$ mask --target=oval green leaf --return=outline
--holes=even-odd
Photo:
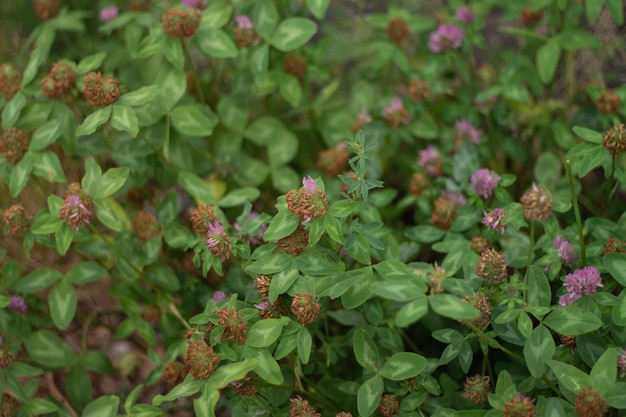
[[[283,52],[287,52],[292,51],[304,45],[314,36],[317,31],[317,24],[313,21],[309,19],[298,17],[288,18],[280,23],[271,38],[270,43],[277,49]]]

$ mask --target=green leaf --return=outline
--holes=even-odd
[[[97,192],[99,187],[102,180],[102,171],[99,165],[95,161],[93,157],[89,157],[85,162],[85,174],[81,182],[82,188],[89,196],[93,197]]]
[[[605,392],[603,396],[608,406],[619,409],[626,409],[626,397],[623,392],[626,392],[626,382],[618,382],[611,385],[609,389]]]
[[[34,162],[32,157],[30,153],[26,153],[22,158],[13,168],[11,172],[11,176],[9,180],[9,187],[11,191],[11,196],[16,197],[20,194],[28,182],[31,173],[34,167]]]
[[[289,131],[285,129],[281,129],[268,145],[268,155],[271,167],[273,168],[281,166],[291,162],[298,152],[299,143],[297,137]]]
[[[311,13],[319,20],[323,19],[330,2],[330,0],[306,0],[307,7]]]
[[[416,242],[427,243],[432,243],[440,240],[444,236],[446,232],[440,228],[429,225],[419,225],[413,227],[407,228],[404,232],[404,236],[411,240]]]
[[[374,265],[374,269],[380,274],[383,279],[390,281],[401,281],[409,279],[415,278],[415,275],[409,271],[408,267],[402,262],[397,260],[393,260],[385,260],[379,263]]]
[[[301,361],[303,364],[307,364],[309,361],[312,348],[312,337],[310,333],[306,327],[301,327],[298,332],[297,339],[297,351]]]
[[[570,51],[575,50],[589,48],[595,49],[603,46],[602,42],[592,34],[585,30],[579,29],[566,29],[555,38],[563,49]],[[586,0],[586,4],[592,1],[599,1],[597,0]],[[602,2],[605,0],[599,0]]]
[[[272,36],[270,42],[275,48],[283,52],[287,52],[292,51],[304,45],[314,36],[317,31],[317,24],[313,21],[309,19],[298,17],[291,18],[288,18],[281,22]]]
[[[233,5],[226,3],[216,3],[206,8],[202,14],[200,26],[204,28],[218,29],[224,26],[229,20],[233,12]]]
[[[603,262],[604,266],[610,274],[617,282],[623,286],[626,286],[626,254],[621,253],[617,252],[611,252],[604,255]]]
[[[111,361],[106,353],[96,350],[87,350],[81,355],[80,359],[80,363],[85,369],[107,375],[111,376],[115,375],[116,371]]]
[[[555,331],[560,334],[574,336],[590,332],[601,327],[602,323],[601,319],[589,311],[574,305],[560,307],[551,313],[544,319],[543,323]]]
[[[583,177],[585,176],[594,169],[601,166],[604,161],[610,160],[610,155],[604,147],[600,146],[593,146],[584,156],[578,170],[578,176]]]
[[[29,148],[30,151],[39,151],[45,149],[49,145],[55,142],[61,134],[62,130],[62,119],[53,119],[38,128],[31,138]]]
[[[170,292],[177,292],[180,288],[180,284],[179,280],[173,270],[169,267],[165,265],[157,264],[152,264],[145,268],[145,274],[149,277],[150,281],[159,286]]]
[[[557,69],[561,53],[561,48],[557,40],[551,39],[543,45],[537,50],[536,63],[537,69],[541,80],[545,85],[551,82]]]
[[[184,70],[185,58],[182,45],[180,39],[168,36],[166,36],[164,42],[162,46],[162,51],[163,55],[168,62],[175,68],[180,70]]]
[[[268,70],[269,64],[269,58],[270,48],[268,44],[263,44],[255,49],[250,58],[250,65],[251,69],[255,75],[265,74]]]
[[[107,274],[107,269],[97,263],[89,261],[75,263],[74,266],[66,273],[65,279],[70,283],[76,285],[89,283]]]
[[[39,398],[34,398],[24,405],[24,411],[28,413],[28,415],[38,415],[54,413],[58,411],[58,406],[54,403],[50,401]]]
[[[612,311],[612,319],[614,323],[620,326],[626,326],[626,296],[622,295],[618,304],[613,306]]]
[[[56,242],[57,250],[60,255],[65,255],[71,244],[73,240],[74,234],[74,229],[67,223],[63,222],[60,228],[56,231],[55,238]]]
[[[257,0],[252,14],[252,18],[255,32],[259,34],[263,39],[268,41],[271,37],[275,30],[279,20],[279,15],[273,0]]]
[[[101,199],[93,200],[94,205],[97,217],[103,225],[114,231],[118,232],[122,231],[123,227],[122,223],[116,213],[115,201],[110,198]]]
[[[480,317],[479,311],[468,303],[456,296],[449,294],[435,294],[428,297],[430,306],[439,315],[457,320],[468,320]]]
[[[240,362],[226,364],[219,366],[211,376],[207,382],[209,386],[217,389],[221,389],[227,386],[230,382],[242,380],[248,373],[256,368],[258,364],[257,359],[247,359]]]
[[[302,98],[302,88],[298,79],[294,76],[290,74],[282,74],[280,78],[279,90],[283,98],[294,108],[299,106]]]
[[[221,122],[230,129],[238,133],[242,133],[245,132],[249,117],[250,112],[248,106],[243,102],[239,102],[228,96],[223,96],[219,101],[217,109]]]
[[[428,302],[427,297],[424,295],[404,305],[400,309],[397,313],[395,318],[397,326],[402,327],[406,327],[413,323],[417,321],[422,317],[428,312]]]
[[[373,414],[380,402],[384,388],[384,382],[382,377],[378,375],[375,375],[360,386],[357,395],[357,408],[360,416],[367,417]]]
[[[205,380],[198,380],[190,378],[186,378],[183,382],[173,388],[168,394],[164,395],[159,394],[154,397],[151,403],[156,406],[160,406],[164,402],[169,401],[173,401],[179,398],[186,397],[190,396],[198,392],[202,386],[206,383]]]
[[[295,260],[290,259],[288,266],[274,274],[270,282],[269,293],[269,300],[271,303],[275,302],[279,295],[286,293],[299,277],[299,271]]]
[[[621,26],[624,22],[624,6],[623,1],[619,0],[606,0],[606,6],[612,15],[614,20],[617,25]]]
[[[329,209],[327,215],[335,217],[346,217],[352,214],[358,205],[358,202],[354,201],[346,200],[339,200],[331,205]]]
[[[603,134],[594,130],[578,126],[576,126],[571,129],[575,134],[587,142],[597,144],[601,144],[603,140]]]
[[[49,182],[65,182],[66,178],[59,159],[55,152],[48,151],[43,152],[30,152],[32,157],[34,166],[33,169],[33,173]]]
[[[112,106],[107,106],[94,111],[93,113],[86,117],[82,124],[77,127],[75,131],[75,136],[85,136],[90,135],[95,132],[98,128],[109,120],[112,112]]]
[[[548,280],[543,271],[536,265],[532,265],[528,272],[528,304],[532,306],[538,306],[549,307],[551,300],[551,288]]]
[[[33,293],[42,291],[48,288],[58,280],[62,278],[62,274],[58,271],[54,269],[43,267],[45,268],[39,268],[20,279],[15,285],[13,289],[19,293]]]
[[[202,179],[192,172],[183,171],[178,174],[178,182],[191,196],[198,200],[198,202],[210,205],[215,205],[215,199],[208,184],[203,181]]]
[[[354,333],[353,338],[353,349],[357,362],[363,367],[369,370],[374,371],[378,370],[379,354],[376,345],[367,332],[362,328],[357,328]]]
[[[419,286],[414,283],[409,281],[399,282],[379,282],[374,282],[372,290],[377,296],[397,302],[404,302],[411,301],[417,298],[422,298],[424,291]]]
[[[81,415],[81,417],[115,417],[117,414],[120,400],[119,397],[111,395],[106,395],[98,398],[86,406]]]
[[[103,199],[112,195],[120,189],[126,183],[130,170],[126,167],[110,168],[102,177],[97,191],[93,197],[96,199]]]
[[[22,110],[27,104],[26,96],[20,91],[15,94],[15,95],[5,106],[2,113],[2,129],[7,130],[15,125],[19,118]]]
[[[343,235],[343,229],[342,224],[337,218],[326,215],[324,218],[324,227],[330,238],[334,241],[342,245],[345,245],[345,239]]]
[[[157,85],[148,85],[140,88],[134,91],[126,93],[120,96],[118,100],[116,101],[116,105],[127,106],[141,106],[146,104],[154,100],[158,94],[159,90]]]
[[[79,75],[83,75],[100,67],[106,56],[106,52],[100,52],[88,56],[80,61],[81,62],[77,65],[76,72]]]
[[[233,207],[243,205],[248,202],[251,202],[255,200],[260,196],[260,192],[258,188],[250,187],[245,187],[235,190],[234,190],[227,194],[224,198],[220,200],[219,205],[222,207]]]
[[[592,381],[589,375],[588,375],[576,367],[556,360],[548,360],[547,364],[554,372],[561,385],[573,393],[578,393],[583,388],[591,386]]]
[[[59,282],[51,291],[48,298],[50,313],[52,319],[57,328],[63,330],[67,329],[75,316],[77,305],[77,295],[75,289],[68,281],[64,279]]]
[[[267,347],[274,343],[279,338],[284,326],[290,321],[286,320],[270,318],[261,320],[253,324],[248,331],[247,337],[245,343],[248,346],[256,348],[262,348]]]
[[[185,93],[186,89],[186,77],[185,72],[168,64],[169,65],[163,65],[159,70],[158,76],[155,83],[159,88],[159,92],[156,98],[153,102],[159,107],[156,108],[169,111],[174,107]]]
[[[258,364],[254,370],[258,374],[260,378],[272,384],[282,385],[284,377],[278,364],[267,348],[253,348],[245,345],[244,350],[244,359],[258,359]]]
[[[524,347],[524,357],[526,360],[526,364],[531,374],[535,377],[539,378],[543,375],[547,368],[547,361],[551,359],[556,350],[553,338],[549,330],[544,325],[539,325],[531,332],[530,336],[526,341]]]
[[[29,355],[36,362],[50,368],[62,368],[75,364],[77,360],[76,353],[57,335],[49,331],[41,330],[33,333],[27,337],[24,342]]]
[[[199,50],[208,57],[220,59],[236,58],[239,54],[239,50],[231,38],[222,29],[208,29],[204,30],[200,30],[194,38],[195,39]]]
[[[278,119],[268,116],[264,116],[254,121],[248,128],[245,133],[245,137],[258,146],[268,146],[279,136],[286,130],[283,124]]]
[[[46,235],[58,231],[62,226],[62,222],[59,217],[51,214],[47,214],[42,212],[37,215],[34,219],[33,223],[31,226],[31,232],[36,235]]]
[[[218,117],[206,106],[202,107],[199,105],[180,105],[170,112],[170,116],[173,124],[176,130],[185,135],[195,137],[210,136],[218,122]]]
[[[617,367],[615,366],[617,362],[619,353],[623,349],[614,347],[607,349],[597,361],[591,370],[590,375],[594,389],[602,396],[615,384],[617,377]]]
[[[119,131],[126,131],[133,139],[137,136],[139,129],[138,120],[135,111],[131,107],[124,105],[114,104],[110,121],[113,128]]]
[[[272,220],[264,233],[263,239],[267,242],[274,242],[289,235],[295,231],[300,223],[300,222],[297,216],[289,211],[283,210],[278,213]]]
[[[199,397],[193,400],[194,410],[194,415],[200,417],[215,417],[215,409],[218,401],[220,397],[220,392],[216,389],[206,385],[203,389],[202,395]]]
[[[410,352],[397,352],[387,360],[379,372],[382,377],[395,381],[400,381],[417,376],[425,369],[427,362],[426,358],[418,354]]]

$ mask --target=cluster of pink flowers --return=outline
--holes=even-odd
[[[461,6],[457,11],[456,15],[458,20],[465,24],[472,24],[475,20],[476,16],[474,12],[468,7],[466,6]]]
[[[435,32],[431,33],[428,43],[429,49],[434,53],[439,53],[454,49],[460,48],[464,39],[464,32],[455,25],[453,24],[441,24],[436,30]]]
[[[217,304],[217,303],[226,299],[227,298],[226,294],[222,291],[218,291],[214,291],[214,292],[212,296],[212,301]]]
[[[100,11],[99,16],[100,20],[104,22],[106,22],[110,21],[114,19],[118,16],[119,12],[119,11],[118,7],[114,6],[110,6],[105,8]]]
[[[477,145],[481,143],[482,130],[472,126],[467,120],[463,119],[455,122],[455,128],[456,126],[455,139],[456,145],[459,146],[465,139],[469,142]]]
[[[620,378],[622,378],[626,377],[626,346],[620,353],[618,356],[617,365],[620,370]]]
[[[589,266],[576,270],[566,276],[566,281],[563,286],[566,288],[566,293],[559,298],[559,305],[564,306],[570,305],[575,301],[583,296],[590,296],[596,292],[598,287],[603,287],[599,271],[595,267],[590,266]]]
[[[8,307],[11,310],[19,314],[24,314],[27,310],[27,306],[24,299],[22,297],[14,295],[10,295],[10,303]]]
[[[418,152],[418,158],[417,163],[423,167],[424,171],[428,174],[432,176],[437,176],[442,175],[443,163],[439,154],[436,148],[432,146],[428,146],[427,148]]]
[[[383,111],[383,116],[386,121],[395,128],[401,125],[404,125],[408,123],[410,119],[408,112],[404,106],[402,100],[399,98],[394,98],[390,103]]]
[[[470,181],[476,193],[480,195],[485,198],[489,198],[492,194],[494,190],[497,186],[499,182],[500,178],[497,174],[487,169],[483,168],[476,171],[472,176]]]
[[[557,238],[553,241],[553,245],[557,250],[557,252],[563,263],[567,266],[572,266],[578,259],[578,255],[572,251],[571,245],[566,239],[561,236],[557,236]]]
[[[504,219],[505,213],[503,208],[496,208],[489,212],[484,211],[484,217],[482,221],[483,224],[503,234],[506,230],[506,226],[503,221]]]

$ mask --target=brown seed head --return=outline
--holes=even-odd
[[[211,206],[204,204],[200,204],[193,212],[191,215],[191,219],[193,227],[196,232],[199,236],[205,237],[207,234],[208,224],[216,221],[216,215],[214,210]]]
[[[601,397],[597,391],[592,387],[587,387],[581,389],[575,400],[575,410],[578,417],[604,417],[609,409],[606,403],[605,399]]]
[[[605,243],[604,253],[617,252],[622,253],[626,253],[626,242],[618,239],[616,238],[608,238],[606,244]]]
[[[140,211],[137,215],[133,222],[133,228],[138,237],[144,242],[160,235],[160,228],[156,218],[153,214],[144,211]]]
[[[412,176],[410,181],[409,188],[410,193],[416,196],[421,196],[427,189],[429,185],[428,179],[424,174],[420,172],[415,172]]]
[[[283,68],[285,72],[293,75],[298,77],[305,73],[306,69],[307,61],[302,55],[292,52],[285,56],[283,63]]]
[[[396,17],[389,21],[386,31],[388,36],[391,41],[397,44],[403,40],[409,37],[409,29],[408,25],[405,20],[401,17]]]
[[[255,395],[258,391],[257,387],[245,382],[247,381],[251,381],[255,379],[248,374],[243,380],[239,381],[231,382],[230,385],[236,395],[242,397],[250,397]]]
[[[271,281],[271,275],[258,275],[255,280],[256,287],[260,295],[262,301],[269,301],[269,289]]]
[[[473,237],[471,241],[471,250],[479,254],[481,254],[484,250],[488,249],[490,245],[490,241],[486,238],[482,237]]]
[[[544,13],[544,9],[531,10],[528,5],[524,5],[521,12],[521,19],[524,26],[530,26],[534,25],[538,23],[543,19]]]
[[[497,285],[504,281],[508,276],[507,269],[508,265],[504,258],[503,254],[492,249],[488,249],[483,251],[477,264],[476,274],[480,277],[486,285],[492,286]]]
[[[299,395],[295,398],[290,399],[290,406],[289,417],[321,417],[321,414],[316,412],[314,408],[310,406],[308,400],[304,400]]]
[[[76,230],[78,230],[79,226],[89,224],[93,206],[92,199],[83,191],[81,185],[76,182],[69,184],[64,199],[64,203],[61,208],[59,214],[59,218],[67,223]]]
[[[306,247],[308,243],[309,237],[309,232],[300,225],[292,234],[277,241],[277,246],[285,252],[293,256],[299,256],[303,252]]]
[[[83,86],[83,93],[92,106],[106,106],[114,103],[120,97],[120,91],[119,82],[111,75],[104,77],[98,72],[90,72],[85,76]]]
[[[597,108],[603,113],[606,114],[617,113],[619,109],[620,101],[619,94],[618,96],[617,92],[611,89],[605,89],[601,94],[597,100],[596,103]]]
[[[2,398],[0,404],[0,416],[5,417],[17,417],[23,415],[21,410],[22,406],[19,400],[7,393],[3,393]]]
[[[13,360],[13,356],[8,347],[1,345],[0,346],[0,369],[3,369],[7,367],[11,364]]]
[[[603,145],[614,157],[618,157],[620,154],[626,150],[626,134],[624,131],[624,124],[620,124],[607,130],[603,138]]]
[[[474,293],[474,295],[470,297],[466,296],[463,297],[463,300],[479,311],[481,315],[477,318],[473,319],[467,321],[479,329],[483,329],[490,323],[491,319],[491,312],[489,303],[486,297],[479,293]],[[464,323],[466,320],[461,320],[458,322]]]
[[[18,204],[14,204],[5,211],[3,216],[5,222],[8,226],[9,230],[9,234],[14,237],[19,237],[24,235],[30,226],[30,222],[31,218],[27,215],[24,207]]]
[[[294,297],[291,304],[291,311],[296,317],[299,322],[304,325],[314,322],[318,317],[320,309],[320,304],[317,299],[309,292],[296,294]]]
[[[455,203],[446,198],[440,195],[437,199],[434,204],[431,220],[432,225],[440,228],[444,230],[448,230],[455,220],[458,214],[457,208]]]
[[[162,380],[169,385],[177,385],[181,383],[185,378],[188,372],[186,366],[179,362],[170,362],[165,365],[163,369],[162,376]]]
[[[59,12],[61,4],[61,0],[33,0],[33,4],[35,12],[41,21],[46,21],[51,19],[57,16]]]
[[[505,402],[504,407],[502,411],[504,417],[534,417],[536,413],[536,408],[534,404],[530,398],[520,393],[518,393],[511,401]]]
[[[463,397],[467,398],[475,404],[479,404],[487,399],[487,398],[490,393],[490,377],[478,374],[472,377],[467,377],[465,383]]]
[[[520,200],[524,212],[524,216],[528,221],[538,220],[543,223],[552,212],[553,198],[551,194],[544,188],[533,183],[532,189],[523,194]]]
[[[14,164],[20,161],[23,156],[28,150],[29,142],[28,136],[23,132],[13,127],[11,127],[3,133],[0,139],[0,153],[9,163]]]
[[[162,28],[165,34],[169,36],[179,38],[192,36],[197,30],[199,26],[201,18],[201,13],[198,9],[192,8],[186,8],[182,9],[176,8],[172,8],[162,15]]]
[[[317,166],[325,177],[334,177],[342,173],[347,166],[349,154],[347,147],[343,142],[326,150],[321,151],[318,156],[317,162]]]
[[[242,344],[245,342],[247,335],[247,324],[244,319],[243,314],[236,310],[232,309],[218,309],[217,313],[219,321],[219,326],[224,326],[224,331],[222,336],[222,340],[231,341],[235,343]]]
[[[0,94],[1,92],[5,101],[10,101],[16,93],[20,90],[21,86],[21,73],[11,64],[8,63],[0,65]]]
[[[187,355],[185,359],[185,363],[188,368],[190,373],[197,379],[208,378],[215,370],[219,362],[219,357],[214,351],[212,347],[207,345],[204,341],[195,340],[191,339],[188,346]]]
[[[418,79],[411,79],[409,85],[408,90],[410,99],[415,102],[422,101],[429,98],[431,90],[430,84],[428,82]]]
[[[384,394],[381,398],[380,402],[378,406],[377,411],[385,417],[391,417],[399,413],[399,404],[397,396],[389,394]]]
[[[144,12],[149,10],[152,6],[152,0],[131,0],[129,6],[130,10],[134,12]]]
[[[65,61],[59,61],[61,62],[54,63],[48,75],[40,82],[42,93],[48,97],[55,99],[69,94],[74,86],[76,77],[76,73],[72,64]]]

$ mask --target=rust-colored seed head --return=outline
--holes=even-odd
[[[561,345],[565,347],[568,347],[572,353],[574,353],[576,349],[576,337],[571,335],[561,335],[560,337]]]
[[[390,40],[396,44],[409,37],[409,28],[407,22],[401,17],[396,17],[389,21],[388,25],[386,29],[387,34]]]
[[[317,299],[312,294],[308,293],[299,293],[293,298],[291,306],[291,311],[296,317],[299,322],[304,325],[314,322],[318,317],[320,309],[320,304]]]
[[[416,196],[421,196],[427,189],[429,185],[428,180],[424,174],[420,172],[415,172],[412,176],[410,181],[409,188],[410,193]]]
[[[544,188],[533,183],[532,189],[523,194],[520,200],[524,213],[524,217],[529,221],[538,220],[543,223],[552,212],[553,198],[551,194]]]
[[[336,414],[336,417],[352,417],[352,414],[348,412],[341,412]]]
[[[57,16],[60,10],[61,4],[61,0],[33,0],[33,4],[35,12],[38,17],[41,21],[46,21],[51,19]]]
[[[470,304],[473,307],[480,311],[480,316],[477,318],[466,321],[480,329],[483,329],[490,323],[491,319],[491,311],[489,303],[486,297],[479,293],[475,293],[472,297],[464,296],[463,300]],[[459,321],[462,323],[465,321],[461,320]]]
[[[12,353],[9,350],[6,346],[1,346],[0,344],[0,369],[3,369],[7,367],[12,363],[13,359]]]
[[[0,416],[5,417],[17,417],[22,415],[21,410],[22,406],[19,400],[12,396],[7,393],[3,393],[2,398],[0,404]]]
[[[574,407],[578,417],[602,417],[606,415],[608,408],[606,402],[593,387],[587,387],[581,389],[575,400],[575,407]]]
[[[543,19],[544,13],[544,9],[531,10],[528,5],[524,5],[521,12],[521,19],[524,26],[532,26],[538,23]]]
[[[425,81],[417,79],[412,79],[409,84],[408,90],[410,99],[416,102],[426,100],[430,95],[431,88],[429,83]]]
[[[349,157],[349,153],[345,144],[341,143],[329,149],[321,151],[318,156],[317,166],[325,177],[334,177],[343,172],[347,165]]]
[[[608,238],[606,244],[605,243],[604,253],[614,252],[625,253],[626,253],[626,242],[618,239],[616,238]]]
[[[133,222],[133,227],[135,232],[140,239],[145,242],[146,241],[156,237],[160,235],[160,229],[159,225],[155,216],[150,213],[144,211],[140,211]]]
[[[247,335],[247,324],[244,319],[243,314],[236,310],[232,309],[219,309],[217,311],[219,322],[219,326],[224,326],[224,331],[221,338],[226,341],[231,341],[235,343],[242,344],[245,342]]]
[[[619,95],[614,90],[610,89],[605,89],[601,94],[596,102],[596,106],[602,113],[606,114],[617,113],[619,109],[620,101]]]
[[[104,77],[98,72],[90,72],[85,76],[83,86],[83,93],[92,106],[104,106],[112,104],[120,97],[120,91],[119,82],[111,75]]]
[[[69,185],[64,198],[64,203],[61,208],[59,214],[59,218],[67,223],[76,230],[78,230],[79,226],[89,224],[93,206],[92,199],[83,191],[81,185],[76,182]]]
[[[379,405],[377,409],[379,413],[386,417],[391,417],[399,413],[399,404],[397,396],[389,394],[384,394],[381,399]]]
[[[131,0],[129,6],[130,10],[134,12],[144,12],[149,10],[152,6],[152,0]]]
[[[614,157],[618,157],[620,154],[626,150],[626,134],[624,131],[624,124],[620,124],[607,130],[603,138],[603,145]]]
[[[185,363],[188,368],[190,373],[197,379],[208,378],[215,370],[219,362],[219,358],[211,346],[208,346],[204,341],[192,340],[189,343]]]
[[[205,204],[201,204],[195,209],[191,215],[192,226],[198,235],[204,237],[207,235],[208,224],[215,222],[216,218],[215,212],[211,206]]]
[[[480,254],[484,251],[489,248],[490,244],[490,242],[487,238],[481,237],[473,237],[471,241],[471,250],[479,254]]]
[[[30,217],[26,213],[25,208],[21,205],[15,204],[10,207],[4,212],[4,221],[8,226],[9,230],[9,234],[14,237],[19,237],[24,235],[30,226]]]
[[[298,77],[305,73],[306,69],[307,61],[302,55],[292,52],[285,56],[283,63],[283,68],[285,72],[293,75]]]
[[[179,9],[177,8],[172,8],[162,15],[162,28],[165,34],[169,36],[179,38],[192,36],[197,30],[199,26],[201,18],[201,13],[198,9],[192,8]]]
[[[479,404],[487,399],[487,398],[490,393],[490,377],[478,374],[472,377],[467,377],[465,383],[463,397],[467,398],[475,404]]]
[[[295,398],[290,399],[290,406],[289,417],[321,417],[321,414],[316,412],[314,408],[310,406],[308,400],[302,399],[299,395]]]
[[[21,86],[21,73],[11,64],[8,63],[0,65],[0,93],[2,93],[3,97],[6,101],[10,101],[16,93],[20,90]]]
[[[301,226],[299,226],[292,234],[277,241],[277,246],[285,252],[293,256],[299,256],[303,252],[306,247],[308,243],[309,235],[308,231]]]
[[[10,164],[16,164],[28,150],[29,142],[27,134],[13,127],[11,127],[3,133],[0,139],[0,153]]]
[[[492,249],[488,249],[483,251],[477,264],[476,274],[481,277],[484,283],[491,286],[501,284],[508,276],[507,269],[508,265],[504,258],[503,254]]]
[[[68,95],[75,84],[76,74],[72,64],[61,60],[60,62],[54,63],[48,75],[42,79],[40,85],[43,94],[50,98],[54,99]]]
[[[256,287],[260,295],[262,301],[269,301],[269,289],[271,281],[271,275],[258,275],[255,280]]]
[[[528,397],[520,393],[518,393],[511,401],[505,402],[504,407],[502,411],[504,417],[534,417],[536,413],[536,409],[535,405],[532,400]]]
[[[454,222],[458,214],[457,208],[455,203],[446,198],[441,196],[437,198],[434,204],[431,220],[431,223],[435,226],[440,228],[444,230],[448,230]]]
[[[185,378],[187,374],[187,369],[185,365],[179,362],[170,362],[165,365],[163,371],[162,376],[162,380],[169,385],[177,385],[181,383]]]

